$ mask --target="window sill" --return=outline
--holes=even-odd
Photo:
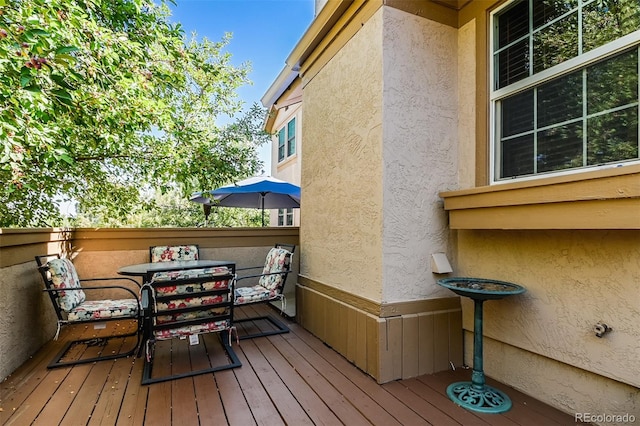
[[[449,214],[449,224],[451,229],[640,229],[640,164],[616,168],[548,178],[532,181],[495,185],[463,190],[442,192],[440,196],[444,199],[444,208]]]
[[[286,166],[290,163],[294,162],[297,157],[297,154],[293,154],[289,156],[278,162],[277,165],[278,170]]]

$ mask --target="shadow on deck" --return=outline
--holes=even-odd
[[[53,424],[70,425],[100,424],[113,425],[203,425],[224,424],[245,426],[254,424],[275,425],[283,424],[298,425],[308,424],[349,425],[563,425],[576,424],[572,417],[504,385],[488,380],[493,385],[505,391],[513,400],[513,408],[505,414],[475,414],[455,405],[446,397],[446,388],[451,382],[470,379],[470,370],[449,371],[380,385],[337,353],[299,326],[289,321],[291,333],[242,341],[234,346],[243,367],[146,386],[140,384],[144,360],[135,357],[49,370],[45,366],[74,331],[66,331],[58,341],[51,341],[0,385],[0,423],[4,425]],[[189,347],[188,341],[163,342],[156,349],[157,363],[163,355],[167,366],[172,356],[174,371],[209,362],[220,355],[221,349],[217,334],[201,337],[201,344]],[[246,315],[253,308],[247,307],[237,311],[238,318]],[[86,351],[98,351],[99,347],[90,347]]]

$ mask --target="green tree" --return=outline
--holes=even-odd
[[[108,209],[98,207],[89,211],[81,211],[69,225],[81,227],[119,227],[123,226],[136,227],[255,227],[261,226],[261,212],[257,209],[219,207],[211,206],[207,220],[204,212],[203,205],[189,201],[179,190],[175,189],[162,193],[157,192],[149,195],[147,201],[137,205],[129,212],[127,224],[123,225],[118,218],[110,215]]]
[[[236,94],[236,88],[248,83],[249,65],[232,66],[230,54],[222,52],[231,38],[228,34],[219,42],[186,38],[181,26],[169,22],[170,12],[164,0],[159,4],[145,0],[0,0],[0,176],[5,184],[0,192],[0,226],[53,226],[61,223],[57,204],[64,200],[75,200],[81,213],[94,212],[115,219],[114,226],[129,223],[129,215],[142,209],[152,210],[156,199],[144,195],[178,189],[186,196],[192,192],[209,189],[254,174],[260,166],[255,147],[269,140],[260,127],[265,112],[256,105],[244,113]],[[215,125],[221,114],[232,117],[231,123],[222,127]]]

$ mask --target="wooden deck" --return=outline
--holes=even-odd
[[[504,385],[488,381],[508,393],[513,402],[513,408],[507,413],[496,415],[472,413],[453,404],[446,395],[445,389],[452,381],[469,380],[471,371],[462,369],[379,385],[372,379],[298,325],[289,323],[292,333],[241,341],[233,345],[243,367],[145,386],[140,385],[143,360],[135,357],[49,370],[45,366],[74,331],[65,331],[60,340],[50,342],[31,359],[0,384],[0,423],[4,425],[220,425],[304,425],[308,424],[345,425],[566,425],[575,424],[573,418]],[[215,334],[204,337],[204,344],[189,347],[187,341],[162,342],[156,349],[156,372],[169,362],[169,357],[174,356],[173,368],[179,370],[207,363],[213,357],[217,363],[222,349]],[[98,347],[88,347],[87,351],[98,351]],[[247,315],[246,308],[236,316]]]

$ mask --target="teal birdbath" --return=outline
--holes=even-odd
[[[510,398],[503,392],[486,384],[483,369],[483,302],[487,300],[496,300],[512,295],[524,293],[526,289],[519,285],[507,282],[477,278],[455,277],[438,280],[438,284],[451,290],[457,294],[474,300],[474,362],[471,382],[456,382],[448,386],[447,393],[450,399],[457,404],[469,410],[486,413],[500,413],[508,411],[512,405]]]

